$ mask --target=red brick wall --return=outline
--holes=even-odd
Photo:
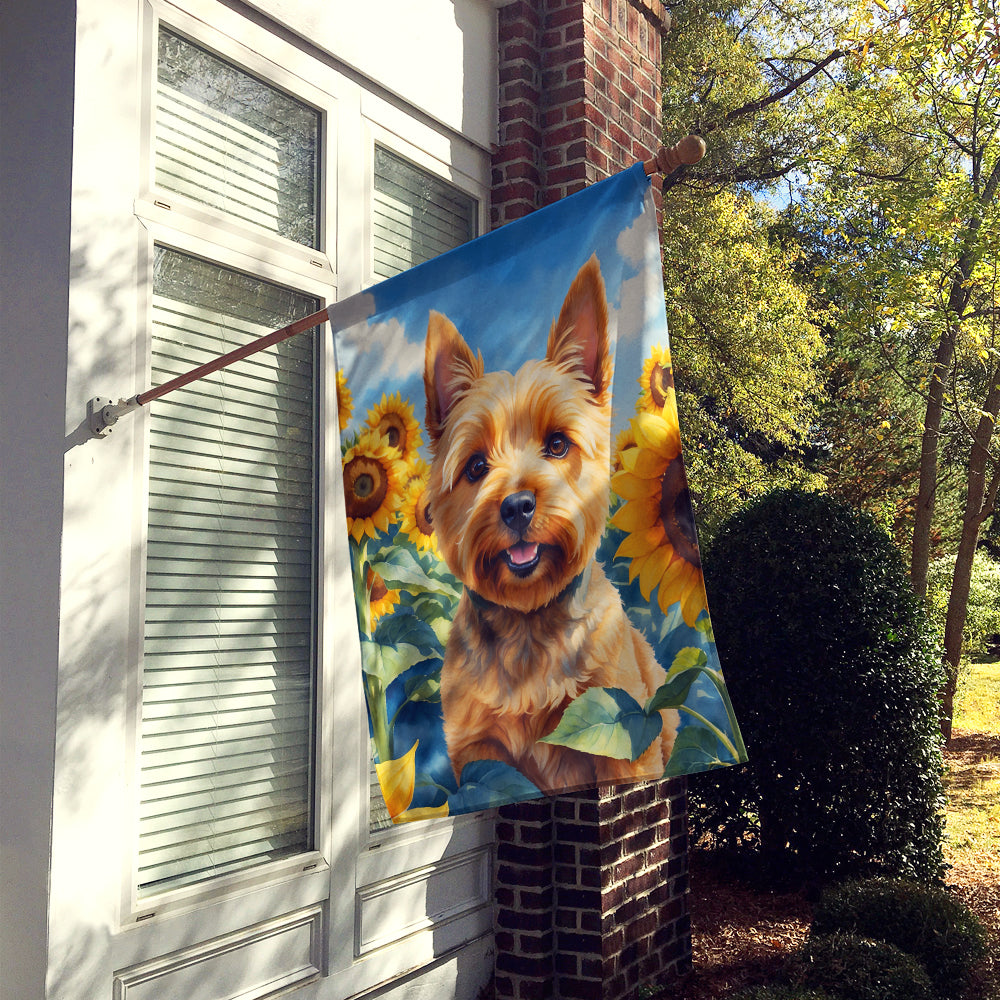
[[[661,0],[517,0],[499,9],[499,136],[493,163],[493,228],[576,191],[654,153],[661,139],[659,66],[663,28],[668,19]]]
[[[517,1000],[622,1000],[646,982],[665,982],[689,971],[691,958],[687,857],[686,786],[683,778],[622,788],[608,786],[571,796],[562,796],[501,808],[497,826],[497,863],[495,893],[496,997]]]
[[[676,977],[690,968],[690,925],[688,915],[686,782],[677,779],[625,787],[609,787],[502,808],[497,824],[497,858],[495,892],[496,997],[514,1000],[623,1000],[642,984]],[[499,141],[493,160],[492,224],[495,228],[653,155],[660,142],[660,50],[666,16],[661,0],[515,0],[499,9]]]

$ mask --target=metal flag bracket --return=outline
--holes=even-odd
[[[93,436],[102,438],[111,433],[113,426],[122,415],[136,409],[140,405],[136,396],[126,399],[120,398],[117,402],[105,397],[97,396],[87,401],[87,414],[88,424]]]

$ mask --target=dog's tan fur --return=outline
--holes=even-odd
[[[425,355],[426,424],[433,454],[428,508],[446,563],[465,586],[447,644],[441,678],[445,738],[456,779],[469,761],[488,759],[509,762],[546,793],[617,779],[659,776],[671,751],[679,719],[675,710],[664,711],[662,736],[634,763],[536,742],[553,731],[568,704],[590,687],[621,687],[643,704],[665,677],[645,639],[628,621],[618,595],[594,558],[607,518],[609,491],[612,362],[608,344],[606,297],[597,259],[593,257],[578,271],[549,335],[545,359],[526,362],[517,372],[485,372],[481,355],[474,355],[453,324],[439,313],[430,314]]]

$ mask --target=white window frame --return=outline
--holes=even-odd
[[[488,154],[387,95],[373,93],[353,74],[317,58],[224,5],[208,0],[183,0],[183,9],[165,0],[145,0],[142,22],[143,90],[141,180],[133,211],[143,227],[138,254],[138,343],[135,356],[136,385],[149,386],[153,245],[158,244],[315,295],[323,306],[372,284],[371,223],[376,143],[470,194],[478,203],[478,233],[488,229],[490,167]],[[369,749],[343,499],[333,354],[328,325],[321,327],[319,348],[318,539],[321,554],[318,587],[314,814],[315,850],[139,900],[133,863],[138,830],[138,776],[149,432],[145,407],[134,415],[134,511],[126,734],[126,829],[118,924],[111,948],[121,990],[159,973],[171,951],[190,953],[192,942],[220,941],[283,915],[310,914],[322,938],[314,962],[324,998],[343,997],[385,983],[491,931],[492,812],[434,820],[370,833],[368,802]],[[152,114],[157,32],[161,19],[165,26],[322,111],[319,249],[309,248],[222,217],[205,206],[155,188],[152,149]],[[392,900],[414,900],[430,883],[455,877],[467,893],[453,905],[407,918],[391,934],[372,931],[373,921]],[[344,774],[356,774],[355,794],[341,795]]]
[[[151,359],[153,247],[159,245],[279,284],[318,299],[321,308],[337,298],[335,268],[326,248],[336,230],[335,203],[320,171],[318,196],[320,246],[312,249],[236,221],[172,192],[159,192],[154,185],[152,110],[158,34],[160,23],[317,109],[321,116],[319,159],[322,165],[335,159],[337,125],[337,99],[223,33],[214,31],[202,21],[166,3],[147,3],[144,21],[145,80],[140,192],[133,208],[147,236],[139,250],[140,336],[136,352],[138,385],[148,385]],[[145,591],[150,429],[148,407],[136,413],[136,523],[133,530],[133,600],[130,617],[130,669],[128,673],[128,742],[133,758],[126,795],[131,811],[121,906],[121,927],[137,926],[160,915],[189,911],[249,888],[282,884],[304,872],[328,872],[329,844],[323,843],[320,765],[328,754],[317,729],[316,763],[313,793],[314,850],[139,899],[134,852],[138,841],[139,735],[142,709],[141,682]],[[324,606],[331,583],[322,572],[317,580],[315,667],[317,725],[322,692],[329,682],[331,665],[323,661]],[[317,470],[317,532],[321,567],[332,564],[332,543],[323,527],[331,522],[333,500],[319,461]],[[317,355],[317,403],[321,414],[330,405],[327,373],[332,352],[321,330]],[[260,48],[285,49],[284,58],[293,62],[297,51],[261,30]],[[326,454],[325,432],[320,419],[317,455]]]

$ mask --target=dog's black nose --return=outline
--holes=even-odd
[[[530,491],[520,491],[506,497],[501,504],[500,513],[504,523],[514,531],[521,532],[530,524],[535,510],[536,502],[534,493]]]

